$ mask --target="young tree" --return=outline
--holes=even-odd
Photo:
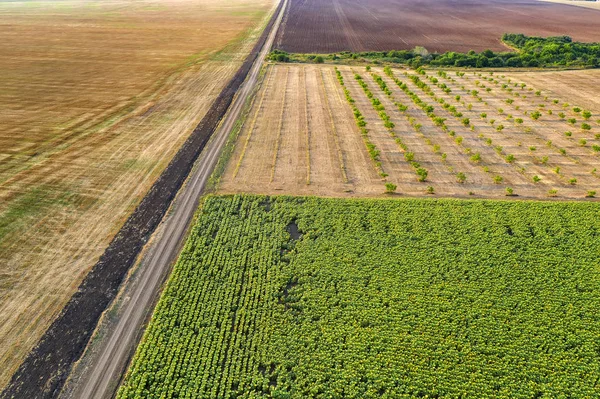
[[[385,184],[386,193],[391,194],[395,192],[398,186],[390,182],[389,182]]]

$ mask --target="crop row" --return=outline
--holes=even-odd
[[[163,293],[117,397],[121,399],[162,398],[426,398],[517,398],[597,397],[599,392],[600,276],[597,272],[600,209],[593,203],[559,203],[439,200],[350,200],[310,198],[246,196],[207,197]]]
[[[380,100],[371,92],[367,84],[360,75],[355,74],[355,78],[363,90],[365,94],[369,99],[375,111],[376,111],[383,122],[385,127],[393,138],[395,138],[396,143],[399,145],[403,152],[404,159],[412,166],[418,178],[418,181],[422,182],[426,181],[429,172],[424,168],[421,167],[420,163],[415,160],[414,152],[408,151],[408,147],[404,143],[394,132],[393,130],[395,126]]]
[[[337,78],[344,91],[345,97],[352,109],[355,121],[358,127],[369,155],[375,166],[380,176],[385,178],[387,175],[383,169],[380,157],[380,152],[375,145],[369,138],[369,131],[367,128],[367,123],[363,115],[356,105],[354,99],[345,85],[344,79],[340,71],[336,67],[335,70]]]

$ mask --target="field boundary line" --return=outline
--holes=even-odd
[[[288,82],[289,82],[290,69],[291,68],[287,67],[286,72],[286,79],[284,83],[283,92],[283,97],[278,126],[278,132],[274,150],[272,166],[271,170],[270,183],[274,181],[276,165],[278,155],[280,146],[280,140],[281,140],[283,124],[286,105],[287,91]]]

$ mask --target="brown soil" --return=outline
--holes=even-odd
[[[591,146],[600,144],[595,135],[600,129],[595,121],[591,132],[575,129],[557,115],[570,94],[565,92],[557,106],[544,90],[538,95],[529,86],[510,92],[502,88],[510,78],[499,73],[468,72],[462,77],[450,71],[445,79],[432,70],[420,78],[431,87],[434,96],[454,106],[464,116],[457,118],[407,77],[416,71],[394,70],[395,76],[424,101],[434,107],[435,114],[446,119],[448,133],[439,127],[378,67],[371,70],[382,77],[393,93],[389,98],[364,68],[344,66],[340,67],[346,86],[366,120],[370,140],[380,152],[381,167],[388,176],[383,180],[370,158],[332,66],[302,65],[272,65],[253,109],[239,138],[238,144],[221,181],[220,193],[249,192],[253,193],[340,196],[384,196],[384,183],[396,183],[398,195],[425,196],[427,187],[432,185],[437,196],[505,198],[509,186],[519,198],[555,198],[551,190],[557,190],[556,198],[583,199],[589,191],[600,190],[600,175],[592,174],[593,169],[600,166],[599,154]],[[361,75],[371,91],[382,103],[395,126],[389,131],[354,77],[356,72]],[[405,159],[404,152],[392,136],[400,137],[419,164],[429,172],[426,182],[419,182],[414,167]],[[450,87],[451,93],[446,93],[427,77],[435,78]],[[529,115],[538,108],[546,111],[537,121]],[[393,103],[408,105],[407,113],[402,113]],[[467,175],[464,184],[457,181],[458,172]],[[410,118],[423,126],[419,130],[410,125]],[[469,118],[473,129],[462,124],[462,118]],[[574,131],[571,138],[563,134],[569,128]],[[590,110],[600,116],[600,105]],[[474,154],[480,154],[481,161],[471,160]],[[477,90],[481,100],[473,96],[472,90]],[[503,178],[500,183],[494,181],[495,175]],[[274,164],[274,148],[279,148]],[[587,139],[586,145],[581,145],[581,138]],[[505,101],[513,98],[512,106]],[[515,161],[507,162],[511,155]]]
[[[344,51],[376,51],[412,49],[416,46],[422,46],[433,52],[481,50],[508,50],[499,40],[504,33],[521,33],[540,36],[569,35],[579,41],[591,42],[600,41],[600,12],[568,5],[530,0],[516,2],[512,0],[416,0],[409,1],[387,0],[334,0],[330,1],[314,0],[293,0],[290,5],[285,28],[281,30],[278,39],[279,48],[288,52],[305,53],[328,53]]]

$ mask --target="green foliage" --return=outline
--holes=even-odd
[[[394,193],[397,189],[397,185],[389,182],[385,184],[385,192],[388,193]]]
[[[600,287],[598,233],[600,229],[600,209],[595,203],[521,202],[469,200],[355,200],[246,196],[207,197],[171,275],[116,398],[120,399],[165,398],[465,398],[593,398],[598,396]]]
[[[282,62],[289,62],[290,60],[290,55],[286,52],[279,50],[273,50],[269,55],[267,58],[271,61]]]
[[[405,64],[418,68],[424,65],[479,68],[498,67],[588,67],[600,67],[600,43],[591,43],[573,42],[569,36],[547,37],[531,37],[520,34],[506,34],[501,37],[503,42],[515,49],[515,51],[495,52],[488,50],[478,53],[471,51],[466,53],[448,52],[442,54],[430,53],[421,47],[413,50],[389,51],[378,52],[372,51],[359,53],[345,52],[323,56],[332,60],[355,60],[360,58],[372,62],[379,62]],[[291,56],[292,60],[298,62],[313,61],[318,57],[314,55],[296,54]],[[522,83],[521,88],[526,87]],[[534,93],[539,96],[540,92]]]

